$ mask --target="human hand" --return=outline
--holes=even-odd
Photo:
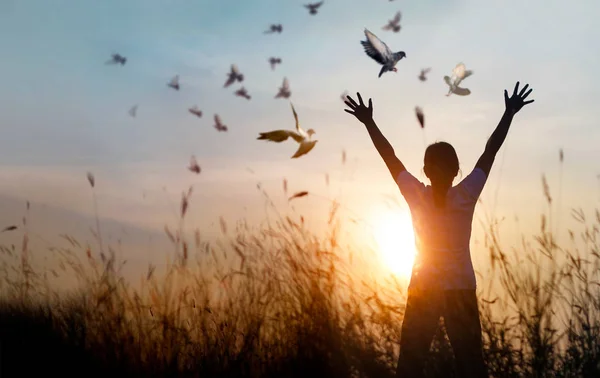
[[[519,84],[517,81],[512,95],[509,99],[508,95],[508,91],[504,90],[504,95],[506,110],[511,112],[512,114],[516,114],[523,106],[534,102],[534,100],[524,101],[532,91],[532,89],[527,90],[529,86],[527,83],[517,95]]]
[[[348,113],[354,115],[361,123],[366,124],[373,120],[373,110],[372,101],[370,98],[368,107],[364,105],[361,95],[357,91],[357,96],[359,101],[358,105],[348,94],[345,104],[351,109],[343,109]]]

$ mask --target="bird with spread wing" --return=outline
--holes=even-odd
[[[228,126],[224,124],[223,123],[219,115],[215,114],[214,117],[215,124],[213,127],[219,132],[227,132],[228,130]]]
[[[389,47],[374,34],[365,28],[364,32],[367,39],[361,42],[362,45],[366,54],[381,65],[383,65],[379,73],[378,77],[380,77],[386,72],[390,71],[397,72],[396,65],[401,59],[406,57],[405,51],[392,52]]]
[[[106,64],[121,64],[122,66],[126,64],[127,58],[117,53],[115,53],[111,55],[111,59],[106,62]]]
[[[463,80],[467,78],[473,74],[473,70],[466,70],[464,63],[458,63],[454,69],[451,77],[447,76],[444,76],[444,80],[449,87],[449,90],[446,96],[451,96],[449,95],[453,93],[457,95],[464,96],[468,95],[472,92],[469,89],[460,87],[459,86]]]
[[[317,3],[313,3],[304,5],[304,7],[308,9],[310,15],[315,15],[318,13],[318,9],[323,5],[324,1],[321,1]]]
[[[283,28],[282,25],[283,24],[271,24],[268,30],[264,32],[264,34],[281,33]]]
[[[277,57],[270,57],[269,60],[270,66],[271,64],[271,69],[274,70],[277,64],[281,64],[282,63],[282,59]]]
[[[426,69],[421,69],[420,75],[418,77],[420,81],[426,81],[427,79],[426,75],[431,71],[431,68],[424,68]]]
[[[203,113],[202,112],[195,104],[194,106],[188,109],[189,112],[194,115],[198,117],[199,118],[201,118]]]
[[[235,92],[234,93],[236,96],[246,98],[244,99],[250,100],[251,98],[251,97],[245,87],[242,87]]]
[[[289,82],[287,78],[284,78],[283,81],[282,85],[279,89],[278,93],[276,94],[275,98],[288,98],[291,96],[291,92],[289,86]]]
[[[390,30],[397,33],[401,30],[400,22],[401,18],[401,12],[398,11],[393,19],[388,21],[386,25],[382,27],[382,29],[388,31]]]
[[[293,104],[290,103],[295,121],[296,130],[278,130],[259,133],[258,140],[265,140],[280,143],[287,140],[290,137],[299,144],[299,148],[291,158],[297,158],[310,152],[315,146],[318,140],[312,140],[312,135],[316,133],[312,128],[305,131],[300,127],[298,116],[294,108]]]
[[[179,80],[179,75],[175,75],[171,80],[171,81],[167,83],[167,86],[176,90],[179,91],[180,87]]]
[[[233,64],[232,63],[230,70],[231,71],[227,74],[228,78],[224,85],[225,88],[236,82],[236,81],[241,82],[244,80],[244,75],[240,73],[239,69],[238,69],[237,65]]]

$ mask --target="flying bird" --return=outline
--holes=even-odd
[[[283,28],[282,29],[282,24],[271,24],[269,30],[265,31],[264,34],[271,34],[277,32],[277,33],[281,33]]]
[[[203,113],[202,112],[197,106],[193,106],[193,107],[188,109],[189,112],[194,115],[200,118],[200,116],[201,118]]]
[[[383,73],[390,71],[397,72],[396,65],[398,61],[407,56],[404,51],[392,52],[389,47],[374,34],[365,28],[364,32],[367,39],[360,42],[364,48],[365,53],[375,61],[382,65],[382,67],[379,73],[378,77],[381,77]]]
[[[468,95],[472,92],[469,89],[460,87],[459,86],[462,81],[473,74],[473,70],[466,70],[464,63],[459,63],[453,70],[452,77],[444,76],[444,80],[449,87],[449,90],[446,96],[451,96],[449,95],[453,93],[457,95],[464,96]]]
[[[222,123],[221,119],[220,119],[219,115],[215,114],[214,118],[215,124],[214,126],[217,131],[222,132],[226,132],[228,131],[228,127]]]
[[[272,57],[268,59],[271,66],[271,69],[274,70],[277,64],[281,64],[282,62],[281,58]]]
[[[194,155],[192,155],[190,159],[190,163],[188,167],[188,168],[190,171],[195,173],[198,174],[201,172],[201,168],[197,162],[197,161]]]
[[[122,66],[126,64],[127,58],[117,53],[111,55],[111,59],[110,60],[105,63],[107,64],[121,64]]]
[[[387,31],[391,30],[396,33],[400,31],[401,29],[400,22],[401,16],[401,12],[398,11],[393,19],[388,21],[388,22],[382,29]]]
[[[225,88],[236,82],[236,81],[241,82],[244,80],[244,75],[240,73],[238,68],[236,64],[232,64],[230,70],[231,71],[227,74],[228,78],[224,85],[224,89]]]
[[[303,6],[308,9],[309,9],[309,14],[311,15],[315,15],[318,13],[318,9],[323,5],[324,1],[321,1],[317,3],[307,4]]]
[[[426,74],[430,72],[431,70],[431,68],[427,68],[425,69],[421,69],[420,75],[418,76],[419,80],[423,81],[423,82],[427,80]]]
[[[416,106],[415,109],[415,113],[418,120],[420,124],[421,128],[424,128],[425,123],[424,114],[422,108],[418,106]]]
[[[129,114],[130,116],[135,118],[136,117],[138,105],[137,104],[135,105],[129,110]]]
[[[172,88],[176,90],[179,90],[180,88],[179,79],[179,75],[175,75],[167,85]]]
[[[235,94],[237,96],[245,98],[248,100],[252,99],[251,98],[251,96],[250,96],[245,88],[246,87],[242,87],[236,91]]]
[[[288,98],[291,96],[291,92],[289,86],[289,82],[287,78],[284,78],[283,81],[282,85],[279,89],[279,91],[275,97],[276,98]]]
[[[299,148],[291,158],[294,159],[306,154],[312,150],[317,142],[317,140],[310,139],[315,132],[312,128],[304,131],[300,126],[297,114],[292,104],[290,103],[295,120],[296,130],[278,130],[267,132],[259,133],[258,140],[266,140],[279,143],[284,141],[291,137],[294,140],[299,144]]]

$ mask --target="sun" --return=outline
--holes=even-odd
[[[406,278],[410,278],[413,264],[416,253],[414,234],[410,214],[406,211],[394,211],[387,209],[382,209],[373,217],[374,233],[374,237],[377,244],[379,254],[384,267],[396,275]]]

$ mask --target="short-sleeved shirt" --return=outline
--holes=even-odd
[[[476,289],[476,279],[470,255],[470,240],[474,210],[487,178],[485,172],[481,168],[476,168],[457,185],[448,190],[444,207],[438,208],[434,203],[431,186],[425,185],[405,170],[399,174],[396,181],[402,194],[409,205],[413,224],[417,253],[414,263],[409,287],[413,288],[450,290],[455,289]]]

